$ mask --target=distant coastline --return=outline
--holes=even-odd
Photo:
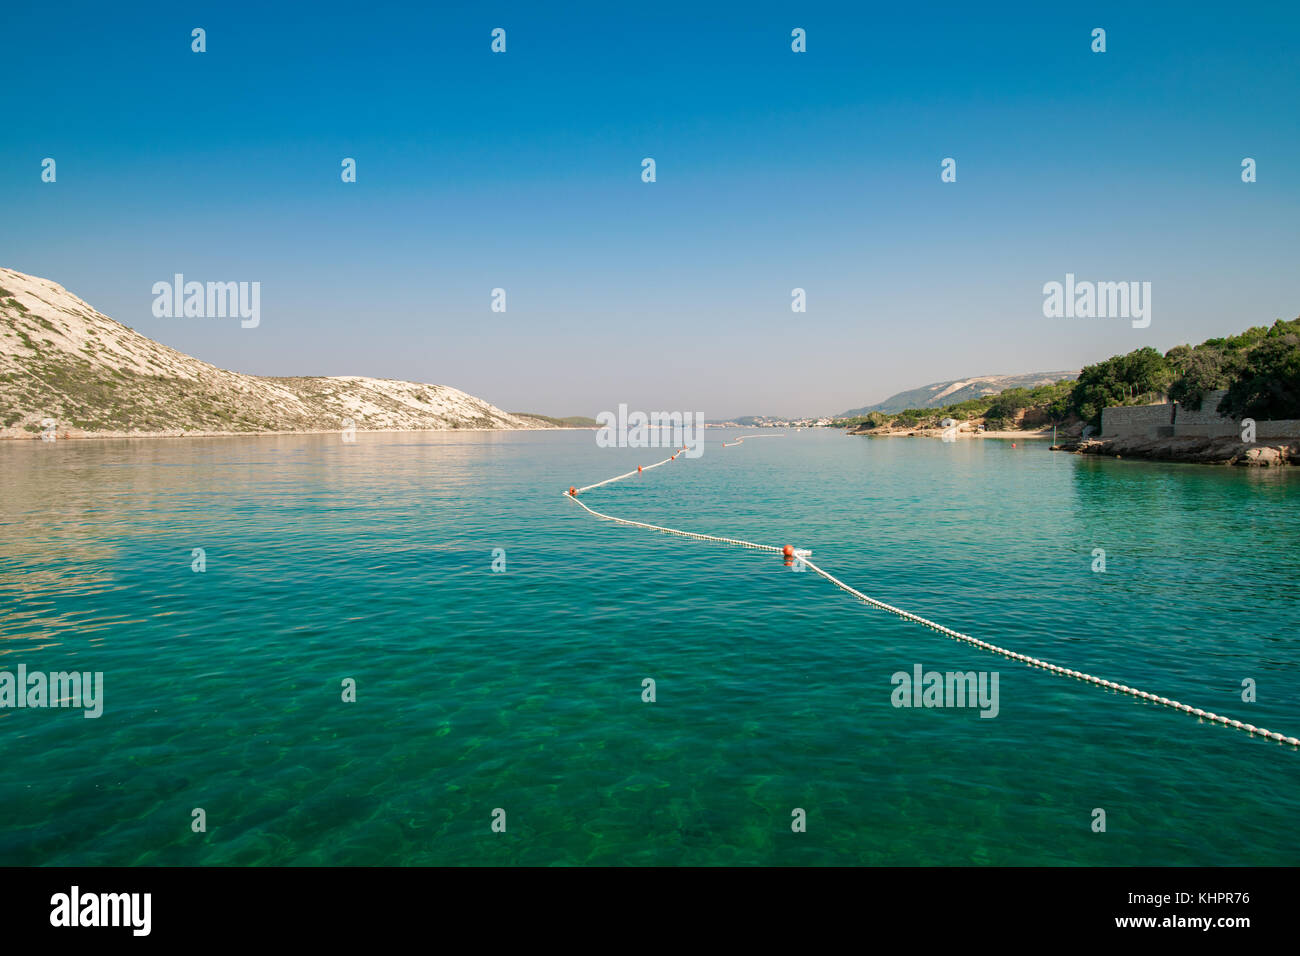
[[[230,437],[275,437],[343,434],[343,429],[240,431],[175,430],[151,432],[96,431],[88,432],[74,429],[56,431],[56,441],[108,440],[121,439],[176,439]],[[494,428],[449,426],[442,428],[402,428],[358,429],[355,434],[416,434],[422,432],[518,432],[592,430],[583,426],[549,426],[545,428],[511,427],[498,427]],[[0,441],[41,441],[41,434],[3,428],[0,432]]]
[[[1068,430],[1074,433],[1065,440],[1050,446],[1050,450],[1070,452],[1094,457],[1253,467],[1275,467],[1300,464],[1300,441],[1268,440],[1247,443],[1231,437],[1165,437],[1161,438],[1129,437],[1081,438],[1077,424],[1073,429],[1059,429],[1058,438]],[[846,434],[878,438],[910,437],[947,440],[961,440],[979,438],[1024,441],[1053,441],[1052,428],[1029,430],[993,430],[914,428],[885,428],[850,431]]]
[[[872,437],[908,437],[935,438],[943,440],[991,439],[1036,440],[1052,440],[1052,428],[1019,430],[1001,429],[983,429],[955,427],[951,429],[937,428],[918,428],[882,427],[880,428],[851,430],[846,433],[850,435]]]
[[[852,435],[941,437],[946,440],[969,437],[1043,438],[1049,431],[1061,441],[1052,448],[1096,456],[1260,467],[1300,464],[1300,320],[1278,320],[1271,326],[1251,327],[1236,335],[1206,340],[1197,346],[1179,345],[1162,354],[1149,345],[1083,368],[1077,377],[1026,388],[1017,387],[939,407],[911,408],[896,412],[870,411],[864,415],[834,422]]]

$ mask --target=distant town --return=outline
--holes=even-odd
[[[733,420],[706,423],[706,427],[725,428],[736,428],[740,427],[753,428],[832,427],[837,419],[830,417],[791,419],[774,418],[765,416],[746,416]]]

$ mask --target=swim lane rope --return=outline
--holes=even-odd
[[[728,443],[724,441],[721,447],[731,447],[742,444],[746,439],[780,437],[785,437],[784,433],[774,435],[752,434],[738,437],[734,442]]]
[[[564,495],[594,516],[621,524],[692,539],[736,546],[753,550],[780,553],[789,561],[798,561],[835,586],[871,606],[932,629],[950,638],[1058,675],[1076,679],[1187,713],[1212,722],[1294,746],[1300,746],[1300,739],[1188,705],[1173,699],[1153,694],[1130,686],[1064,667],[981,640],[873,598],[854,588],[812,562],[809,551],[798,550],[789,545],[776,546],[670,528],[605,514],[590,507],[578,497],[581,493],[628,478],[676,460],[684,448],[668,458],[650,465],[581,488],[571,487]],[[733,447],[748,438],[784,436],[748,435],[722,447]]]

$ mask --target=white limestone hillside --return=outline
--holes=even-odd
[[[37,438],[43,419],[55,419],[59,437],[249,433],[281,431],[339,431],[350,418],[358,430],[455,429],[516,429],[549,427],[536,419],[509,414],[484,401],[448,386],[362,377],[258,377],[224,370],[151,340],[91,308],[86,302],[50,281],[0,267],[0,438]]]

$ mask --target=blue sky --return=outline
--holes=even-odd
[[[139,332],[221,366],[258,374],[363,374],[451,384],[508,409],[584,415],[618,407],[702,411],[708,416],[835,413],[932,380],[1074,367],[1147,344],[1163,349],[1300,313],[1300,8],[1295,5],[1020,4],[993,11],[962,5],[478,5],[319,4],[293,11],[225,4],[17,7],[6,12],[0,162],[0,265],[51,278]],[[155,319],[150,288],[179,271],[189,279],[262,282],[262,325],[246,330],[230,319]],[[1121,319],[1044,319],[1042,286],[1070,272],[1083,279],[1152,282],[1153,322],[1142,330]],[[191,28],[207,29],[207,53],[190,52]],[[340,182],[341,158],[357,159],[357,183]],[[939,181],[942,158],[957,159],[957,183]],[[492,288],[507,289],[507,313],[489,311]],[[808,53],[790,52],[792,28],[807,30]],[[1258,182],[1241,183],[1242,157],[1258,161]],[[791,313],[791,288],[807,290],[808,312]],[[507,53],[490,53],[492,28],[507,30]],[[42,158],[57,159],[57,183],[40,182]],[[1092,28],[1107,29],[1107,52],[1090,51]],[[641,182],[641,159],[656,159],[657,183]]]

